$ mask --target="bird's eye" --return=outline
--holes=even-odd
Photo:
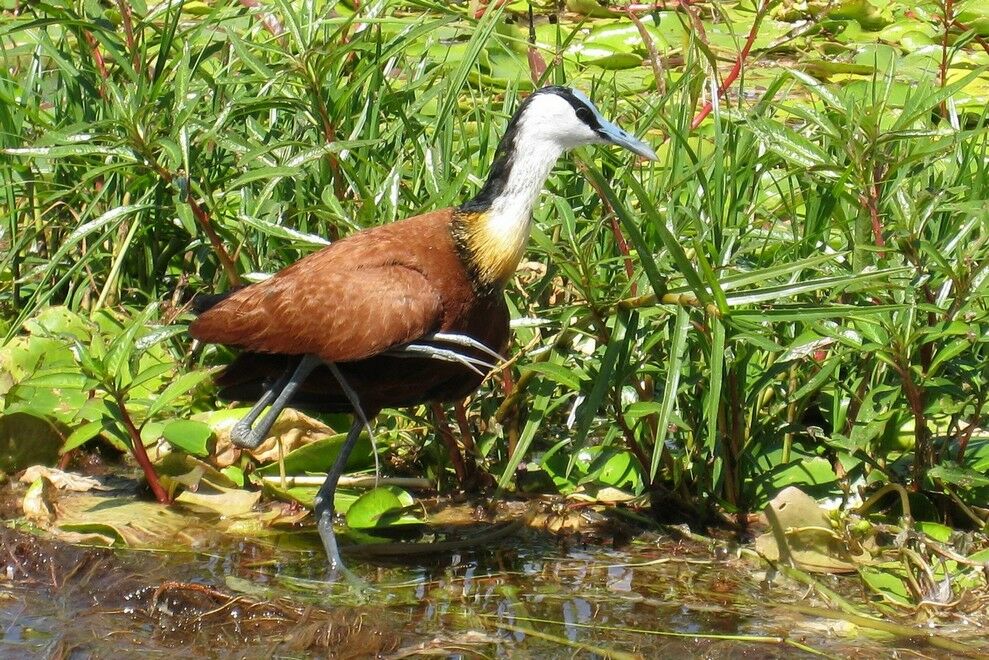
[[[593,127],[597,122],[593,113],[589,109],[585,107],[581,107],[576,110],[576,116],[583,122]]]

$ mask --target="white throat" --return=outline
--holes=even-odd
[[[562,147],[554,142],[537,139],[527,142],[524,133],[519,135],[516,144],[516,155],[509,175],[503,190],[492,202],[489,210],[485,214],[484,223],[488,233],[502,244],[503,251],[521,256],[529,237],[533,209],[543,189],[546,180],[563,151]]]

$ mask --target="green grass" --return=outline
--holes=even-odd
[[[982,65],[950,68],[949,82],[877,65],[869,75],[823,83],[797,67],[773,66],[792,54],[759,51],[759,66],[736,82],[750,97],[732,92],[697,131],[690,131],[712,54],[727,56],[692,33],[677,50],[684,64],[663,71],[665,92],[659,92],[648,66],[635,76],[551,58],[544,81],[577,83],[625,128],[662,147],[659,165],[632,164],[627,155],[602,149],[577,153],[555,171],[537,216],[527,267],[507,290],[514,315],[521,319],[512,349],[516,392],[506,401],[496,376],[471,406],[485,462],[508,489],[520,461],[539,464],[568,489],[600,477],[600,465],[581,468],[577,456],[583,447],[635,448],[636,489],[693,517],[758,510],[785,485],[796,484],[819,496],[843,496],[886,483],[906,483],[918,492],[914,515],[984,527],[989,447],[983,430],[989,371],[986,295],[989,258],[989,136],[984,105],[970,100],[988,87]],[[285,30],[279,37],[239,4],[132,6],[129,31],[114,6],[54,1],[8,13],[1,28],[0,132],[3,220],[0,303],[7,338],[23,337],[25,323],[55,304],[91,317],[102,309],[132,319],[155,303],[156,323],[181,325],[191,318],[176,307],[194,291],[224,290],[244,273],[272,272],[338,236],[467,199],[482,182],[501,131],[529,83],[522,29],[504,25],[501,11],[476,21],[442,3],[409,3],[355,18],[342,4],[273,2],[265,7]],[[444,472],[425,410],[395,412],[380,420],[390,448],[433,476]],[[228,360],[226,351],[209,346],[192,353],[185,334],[160,336],[174,376]],[[47,364],[35,355],[2,404],[58,418],[70,431],[94,420],[29,405],[30,375]],[[205,389],[193,390],[154,415],[180,417],[216,406]],[[971,33],[954,32],[950,56],[967,60],[982,56]],[[557,44],[578,38],[579,22],[557,25]],[[627,261],[609,224],[614,218],[631,249]],[[126,406],[128,379],[116,380],[117,401]]]

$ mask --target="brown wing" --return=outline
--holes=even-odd
[[[198,317],[190,327],[190,335],[202,341],[229,345],[256,352],[294,355],[314,354],[330,362],[352,361],[372,356],[394,346],[412,341],[438,328],[442,315],[441,297],[421,272],[401,264],[360,265],[360,260],[339,257],[331,246],[285,269],[269,280],[239,290]]]

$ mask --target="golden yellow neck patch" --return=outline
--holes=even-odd
[[[477,212],[458,212],[454,220],[453,234],[456,243],[469,268],[479,283],[485,286],[504,285],[514,273],[523,256],[530,232],[531,217],[520,218],[494,213],[489,210]]]

